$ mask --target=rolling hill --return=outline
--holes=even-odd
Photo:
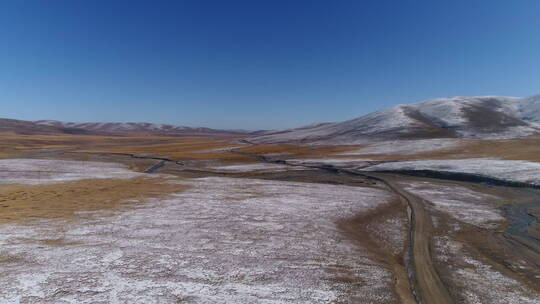
[[[282,143],[309,144],[361,144],[370,142],[386,140],[408,139],[449,138],[475,138],[486,139],[523,137],[540,132],[540,94],[526,98],[487,96],[442,98],[434,99],[414,104],[403,104],[375,112],[347,121],[335,123],[314,124],[309,126],[264,134],[259,136],[250,137],[246,141],[259,144]]]
[[[198,128],[161,124],[128,122],[126,123],[111,122],[103,123],[84,123],[66,122],[51,120],[28,121],[11,119],[0,119],[0,131],[10,131],[22,134],[78,134],[101,135],[111,135],[132,134],[136,133],[141,134],[170,135],[237,135],[245,133],[237,131],[222,130],[207,128]]]

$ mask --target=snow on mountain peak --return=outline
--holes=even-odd
[[[540,132],[540,95],[527,98],[492,96],[475,96],[471,97],[459,96],[448,98],[436,98],[413,104],[403,104],[384,109],[345,122],[308,126],[253,137],[247,140],[256,143],[273,143],[288,142],[318,144],[356,144],[391,139],[448,138],[504,138],[521,137]]]

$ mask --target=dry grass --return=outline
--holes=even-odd
[[[132,153],[156,155],[181,160],[202,160],[206,159],[241,162],[256,162],[257,159],[246,154],[258,154],[287,153],[287,157],[310,157],[314,158],[327,156],[358,149],[358,146],[307,146],[285,145],[265,145],[249,146],[233,149],[234,152],[242,152],[240,153],[232,153],[226,150],[220,151],[212,151],[217,149],[221,149],[235,146],[231,142],[240,138],[230,139],[224,139],[193,137],[178,138],[172,143],[167,143],[146,145],[142,144],[136,145],[120,145],[104,148],[80,149],[74,151],[81,152],[92,152],[105,151],[111,153]],[[345,158],[348,156],[341,156]]]
[[[139,135],[113,136],[85,135],[53,134],[55,135],[24,135],[11,132],[0,132],[0,150],[11,149],[15,150],[20,149],[68,149],[98,148],[103,147],[103,148],[123,146],[129,146],[175,143],[190,141],[194,139],[204,142],[218,142],[229,141],[225,139],[205,137],[181,136],[161,136]]]
[[[359,149],[359,146],[326,146],[322,145],[318,146],[309,146],[287,145],[257,145],[236,149],[235,151],[247,153],[264,154],[271,154],[286,153],[288,157],[295,157],[316,158],[328,156],[332,155],[334,157],[338,156],[336,154],[345,152],[352,151]],[[341,156],[344,158],[351,158],[346,156]]]
[[[192,160],[207,159],[230,160],[241,160],[246,159],[246,156],[236,154],[225,151],[212,151],[212,150],[224,148],[233,146],[230,139],[219,139],[195,137],[176,138],[174,142],[166,142],[159,144],[120,145],[114,146],[103,149],[91,149],[77,150],[77,152],[88,152],[105,151],[111,153],[132,153],[157,155],[175,159]]]
[[[0,132],[0,158],[13,157],[20,155],[25,152],[40,150],[57,150],[86,153],[136,153],[167,157],[179,160],[201,160],[208,159],[241,162],[256,162],[253,157],[225,151],[212,151],[212,150],[234,146],[233,142],[242,138],[230,138],[183,136],[179,137],[139,135],[117,136],[71,135],[67,134],[49,135],[22,135],[11,132]],[[526,138],[503,140],[462,140],[462,146],[435,151],[421,152],[412,155],[394,154],[374,154],[347,156],[338,154],[358,150],[362,146],[309,146],[287,145],[262,145],[250,146],[234,149],[239,152],[259,154],[284,153],[288,157],[311,158],[331,157],[336,158],[368,158],[378,160],[444,159],[449,158],[494,157],[517,160],[540,161],[540,135]]]
[[[78,135],[59,134],[53,135],[23,135],[10,132],[0,132],[0,158],[11,157],[38,150],[56,150],[86,153],[142,153],[179,159],[208,159],[250,161],[254,161],[246,156],[230,153],[225,151],[213,152],[209,150],[232,146],[231,142],[241,138],[181,136],[154,136],[146,135],[112,136]]]
[[[473,157],[497,157],[505,159],[516,160],[540,161],[540,137],[529,137],[527,138],[503,140],[475,141],[469,142],[462,147],[448,152],[449,153],[460,155],[461,154]]]
[[[136,178],[132,179],[93,179],[68,182],[59,184],[37,185],[32,186],[24,185],[0,185],[0,223],[16,221],[32,218],[46,218],[75,217],[78,211],[91,211],[105,209],[114,209],[145,197],[158,197],[170,193],[186,189],[186,185],[168,183],[162,178]]]

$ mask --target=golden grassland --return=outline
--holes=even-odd
[[[462,140],[460,146],[441,150],[422,152],[407,155],[395,153],[356,155],[340,155],[340,153],[361,149],[362,146],[305,146],[280,144],[266,145],[253,145],[233,149],[244,154],[232,153],[226,150],[217,150],[238,146],[237,142],[241,137],[230,138],[216,137],[131,135],[116,136],[78,135],[61,134],[51,135],[22,135],[11,132],[0,132],[0,158],[15,157],[24,152],[40,150],[57,150],[82,153],[122,153],[145,154],[172,158],[179,160],[217,160],[241,162],[256,162],[255,158],[246,154],[282,154],[286,157],[311,158],[329,157],[338,158],[368,158],[376,160],[401,160],[488,157],[517,160],[540,161],[540,136],[534,136],[526,138],[502,140]]]
[[[34,218],[73,218],[78,216],[77,211],[90,211],[106,209],[113,209],[139,201],[146,197],[159,197],[174,192],[185,190],[188,186],[180,184],[168,183],[166,178],[149,178],[142,177],[130,179],[91,179],[52,184],[36,185],[0,185],[0,223],[19,221]]]
[[[286,156],[290,157],[315,158],[328,156],[359,149],[359,146],[343,146],[307,145],[300,146],[298,145],[290,145],[282,144],[278,145],[274,144],[275,145],[261,145],[249,146],[237,149],[235,151],[244,153],[265,154],[277,154],[282,153]]]
[[[195,160],[207,159],[230,160],[244,160],[246,156],[236,154],[225,151],[214,151],[217,149],[221,149],[235,146],[231,143],[236,139],[220,139],[204,137],[181,137],[168,140],[168,142],[146,144],[142,142],[136,145],[119,145],[106,147],[90,148],[74,150],[77,152],[91,153],[95,152],[124,153],[144,154],[167,157],[174,159]]]
[[[50,135],[29,135],[17,134],[13,132],[0,132],[0,151],[12,151],[34,149],[81,149],[88,148],[95,149],[119,146],[125,146],[147,144],[169,143],[181,140],[181,137],[151,136],[113,136],[81,135],[58,134]]]
[[[0,132],[0,158],[13,157],[29,151],[44,150],[57,150],[84,153],[142,153],[179,159],[243,159],[247,157],[224,152],[213,152],[209,150],[231,146],[230,142],[240,138],[181,136],[161,136],[139,135],[109,136],[60,134],[50,135],[23,135],[10,132]]]
[[[8,132],[0,133],[0,157],[12,157],[24,152],[40,150],[56,150],[80,153],[89,153],[146,154],[156,156],[167,157],[178,160],[203,160],[207,159],[242,162],[256,162],[255,158],[246,154],[286,153],[290,157],[322,157],[352,150],[357,149],[357,146],[308,146],[286,145],[270,145],[248,146],[234,149],[234,151],[243,153],[232,153],[224,149],[239,146],[234,142],[242,138],[222,138],[186,136],[171,137],[165,136],[106,136],[84,135],[68,135],[64,134],[52,135],[21,135]]]

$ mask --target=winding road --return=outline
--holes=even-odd
[[[439,276],[433,263],[430,247],[432,232],[432,222],[429,214],[424,207],[425,201],[403,190],[388,178],[383,178],[377,174],[373,174],[372,176],[384,183],[391,191],[395,193],[409,205],[411,217],[409,241],[411,248],[410,257],[412,265],[412,275],[410,279],[413,292],[415,298],[418,303],[428,303],[447,304],[454,303],[448,291]]]
[[[430,215],[424,207],[426,201],[417,197],[402,189],[395,183],[391,177],[383,174],[358,172],[354,170],[340,169],[327,166],[307,165],[303,167],[315,168],[330,171],[336,173],[342,172],[364,177],[378,181],[385,185],[389,190],[395,194],[408,205],[410,217],[409,234],[409,262],[407,268],[412,293],[416,302],[420,304],[452,304],[454,302],[447,289],[440,278],[434,265],[431,255],[430,243],[432,238],[433,225]],[[271,160],[262,155],[248,153],[263,162],[284,164],[294,166],[304,166],[297,164],[291,165],[284,160],[276,159]],[[241,153],[232,151],[232,153]]]

